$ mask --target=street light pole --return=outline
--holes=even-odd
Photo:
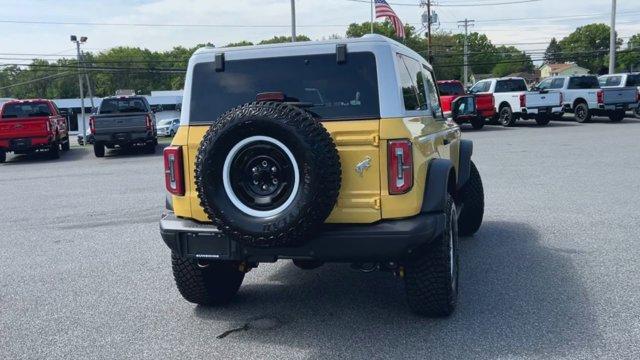
[[[296,21],[295,4],[295,0],[291,0],[291,20],[292,42],[296,42]]]
[[[616,13],[616,0],[612,0],[611,18],[610,39],[610,49],[609,70],[609,74],[615,73],[616,61],[616,33],[615,29]]]
[[[83,43],[88,39],[85,37],[81,37],[80,40],[75,35],[71,35],[70,38],[72,42],[75,42],[77,51],[77,63],[78,73],[79,87],[81,106],[81,116],[82,128],[81,126],[83,132],[82,137],[82,145],[85,146],[87,142],[87,136],[85,118],[84,92],[83,85],[82,73],[81,68],[81,56],[80,47],[81,43]]]

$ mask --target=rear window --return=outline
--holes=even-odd
[[[600,86],[618,86],[621,84],[622,78],[621,76],[609,76],[607,77],[603,77],[599,79],[599,82]]]
[[[51,111],[47,103],[9,103],[4,105],[2,113],[2,119],[22,118],[48,116],[52,115]]]
[[[464,95],[464,89],[461,83],[453,82],[449,83],[438,83],[438,87],[441,96],[463,95]]]
[[[514,92],[527,91],[527,87],[525,81],[522,79],[509,79],[507,80],[498,80],[496,83],[495,93]]]
[[[104,99],[100,106],[99,113],[103,114],[130,113],[145,112],[149,111],[148,107],[144,98],[114,98],[110,99]]]
[[[596,89],[600,88],[599,82],[597,77],[593,76],[582,76],[580,77],[571,77],[569,80],[568,89]]]
[[[269,92],[282,92],[288,101],[305,103],[305,107],[319,118],[326,120],[379,118],[379,108],[377,74],[374,54],[369,52],[356,52],[347,54],[347,62],[339,65],[336,61],[336,54],[331,54],[225,61],[224,70],[216,73],[213,62],[196,64],[193,73],[190,112],[190,122],[195,123],[211,123],[223,113],[239,105],[256,100],[257,94]]]
[[[627,78],[626,86],[636,86],[636,87],[640,86],[640,74],[635,74],[631,75],[628,75]]]

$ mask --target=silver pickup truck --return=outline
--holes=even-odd
[[[603,75],[599,77],[600,86],[604,89],[608,89],[608,88],[621,90],[619,89],[623,88],[635,88],[639,91],[637,93],[638,99],[636,100],[640,102],[640,73],[622,73],[618,74]],[[640,118],[640,103],[636,106],[628,110],[632,110],[637,118]]]
[[[137,147],[142,149],[147,153],[154,153],[157,145],[157,133],[155,117],[146,98],[141,96],[119,96],[104,98],[96,114],[90,116],[90,130],[94,138],[94,152],[96,157],[104,157],[106,148],[110,149],[119,148],[132,148]]]

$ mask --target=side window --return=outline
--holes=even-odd
[[[545,90],[550,88],[552,79],[547,79],[539,83],[537,87],[542,90]]]
[[[411,111],[427,110],[426,94],[424,85],[425,83],[421,69],[421,65],[416,61],[402,55],[398,54],[398,61],[400,69],[401,83],[404,101],[406,110]]]
[[[559,89],[563,88],[564,84],[564,78],[556,78],[552,80],[550,87],[550,89]]]
[[[423,65],[423,75],[426,80],[425,84],[426,88],[427,96],[428,107],[432,109],[432,114],[435,118],[444,119],[441,108],[440,104],[439,97],[435,83],[435,79],[432,72],[430,71]]]
[[[606,86],[619,86],[620,84],[622,79],[621,76],[611,76],[606,79],[605,87]]]

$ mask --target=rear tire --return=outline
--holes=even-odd
[[[445,209],[445,228],[443,234],[432,242],[420,255],[404,264],[405,270],[404,282],[408,304],[411,310],[420,315],[431,317],[447,317],[454,311],[457,302],[458,288],[458,271],[459,267],[458,250],[458,232],[456,207],[450,194],[447,200],[447,205]]]
[[[551,120],[551,117],[549,116],[543,116],[541,117],[536,117],[535,120],[538,126],[545,126],[549,124]]]
[[[588,107],[586,103],[578,103],[574,108],[573,113],[574,111],[574,116],[575,120],[579,123],[585,123],[590,122],[592,114]]]
[[[1,149],[0,150],[0,163],[5,163],[6,161],[6,151]]]
[[[507,105],[500,108],[499,116],[499,120],[502,125],[506,127],[511,127],[515,125],[516,119],[514,115],[510,106]]]
[[[626,116],[626,112],[624,111],[616,111],[609,114],[609,118],[611,122],[618,122],[622,121],[625,117]]]
[[[56,141],[50,145],[49,152],[49,158],[54,159],[59,159],[60,157],[60,144]]]
[[[105,156],[105,146],[104,144],[99,142],[95,142],[93,145],[94,149],[94,153],[96,157],[101,158]]]
[[[62,144],[62,151],[66,152],[70,150],[70,141],[69,137],[67,137]]]
[[[470,164],[470,176],[467,182],[460,191],[462,206],[458,220],[459,236],[470,236],[476,233],[479,229],[482,223],[484,211],[484,195],[483,186],[480,174],[472,160]]]
[[[201,305],[220,305],[228,303],[236,294],[244,279],[244,272],[239,271],[239,264],[234,262],[222,261],[215,261],[207,263],[202,266],[197,263],[193,260],[182,258],[178,255],[172,252],[172,269],[176,285],[180,293],[184,299],[190,302]]]
[[[475,117],[477,118],[473,118],[470,122],[474,130],[480,130],[484,127],[485,123],[485,119],[481,117]]]

